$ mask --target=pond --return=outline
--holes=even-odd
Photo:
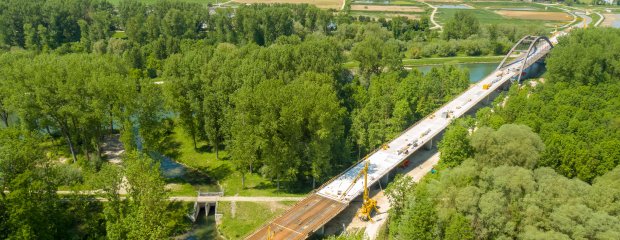
[[[499,63],[464,63],[455,65],[460,68],[465,68],[469,69],[469,73],[470,83],[474,83],[479,81],[491,73],[495,70]],[[429,72],[432,67],[438,67],[441,65],[426,65],[422,66],[413,67],[425,74]]]

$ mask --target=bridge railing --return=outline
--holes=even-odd
[[[402,131],[395,137],[390,141],[390,143],[399,138],[421,122],[433,115],[437,116],[439,110],[443,108],[447,105],[452,101],[462,96],[468,91],[478,85],[476,84],[471,84],[468,88],[464,90],[458,95],[454,97],[445,103],[443,104],[430,114],[420,119],[409,126],[409,127]],[[353,164],[345,170],[340,173],[312,191],[313,193],[324,187],[328,185],[350,170],[365,159],[366,157],[360,159]],[[370,152],[365,156],[369,156],[382,149],[379,147]]]

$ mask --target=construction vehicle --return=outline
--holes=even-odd
[[[404,160],[399,166],[399,168],[407,168],[409,166],[410,162],[410,160],[408,159]]]
[[[389,149],[389,145],[387,144],[383,144],[381,148],[383,149],[381,150],[385,150]]]
[[[271,225],[269,225],[267,231],[267,238],[265,239],[269,240],[273,240],[274,238],[274,233],[271,229]]]
[[[482,90],[488,90],[489,89],[491,84],[483,84],[482,88],[484,89]]]
[[[377,201],[369,197],[368,181],[367,180],[368,177],[369,161],[365,159],[365,163],[364,167],[358,174],[352,182],[350,186],[343,192],[340,198],[342,199],[347,193],[363,175],[364,179],[364,184],[363,203],[361,207],[355,215],[361,220],[366,221],[371,220],[369,221],[374,222],[371,216],[373,210],[378,212],[377,205]]]

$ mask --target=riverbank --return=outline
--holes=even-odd
[[[404,66],[409,67],[421,66],[432,65],[453,64],[470,63],[491,63],[500,62],[505,56],[477,56],[475,57],[461,56],[459,57],[447,57],[433,58],[411,59],[403,59],[402,61]],[[344,67],[349,69],[356,68],[360,65],[357,61],[350,61],[346,63],[345,62]]]

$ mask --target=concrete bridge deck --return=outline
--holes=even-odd
[[[462,116],[479,103],[485,99],[495,90],[514,79],[520,79],[522,69],[526,69],[546,55],[552,47],[547,41],[538,42],[538,38],[530,44],[527,52],[523,52],[511,62],[499,68],[430,115],[411,126],[388,144],[388,149],[379,149],[369,155],[366,159],[370,162],[368,171],[369,187],[386,176],[404,160],[426,144],[431,144],[434,137],[442,132],[451,122],[455,118]],[[363,192],[363,181],[357,181],[349,191],[345,193],[355,177],[364,166],[364,162],[361,160],[354,165],[319,188],[316,193],[311,195],[268,224],[264,225],[245,239],[262,240],[267,239],[268,235],[273,234],[273,239],[304,239],[313,233],[321,231],[322,226],[337,215],[357,197]],[[557,44],[557,35],[549,40]]]

